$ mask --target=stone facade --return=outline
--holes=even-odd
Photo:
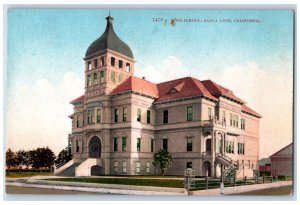
[[[198,176],[220,177],[223,168],[235,166],[238,177],[253,176],[253,170],[258,170],[259,142],[259,123],[260,115],[246,106],[244,102],[227,89],[211,81],[201,81],[188,77],[158,84],[134,77],[134,58],[128,55],[131,51],[116,52],[112,46],[108,47],[84,58],[86,63],[85,74],[85,94],[71,102],[74,106],[74,112],[70,117],[72,121],[72,132],[69,137],[69,144],[74,161],[80,165],[75,168],[75,172],[79,176],[88,170],[86,175],[153,175],[160,174],[160,170],[152,165],[154,153],[162,149],[167,149],[173,157],[173,164],[166,175],[183,175],[185,168],[193,168]],[[107,17],[107,30],[97,41],[103,44],[103,36],[116,34],[107,33],[108,27],[112,27],[112,17]],[[113,39],[120,39],[113,36]],[[98,160],[90,160],[94,158]]]

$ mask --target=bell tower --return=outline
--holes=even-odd
[[[85,63],[85,93],[86,99],[102,95],[107,95],[116,87],[126,79],[134,74],[134,58],[131,50],[127,44],[125,43],[118,37],[113,28],[113,22],[114,18],[109,15],[106,19],[107,23],[106,28],[103,34],[91,44],[88,48],[84,59]]]

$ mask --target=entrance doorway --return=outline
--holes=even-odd
[[[204,170],[204,174],[209,177],[211,177],[211,163],[209,161],[205,161],[203,164]]]
[[[100,139],[96,136],[92,137],[92,138],[89,143],[89,157],[92,158],[100,158],[101,156],[101,143]]]

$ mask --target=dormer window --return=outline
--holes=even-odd
[[[111,57],[111,66],[115,66],[115,58],[113,57]]]
[[[131,67],[130,69],[130,63],[126,63],[126,71],[129,72],[130,72]]]

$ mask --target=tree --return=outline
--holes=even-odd
[[[159,165],[161,171],[163,177],[167,171],[170,167],[172,165],[173,159],[171,155],[168,151],[164,149],[160,149],[157,153],[154,154],[154,160],[153,165],[155,166]]]
[[[54,163],[55,157],[54,153],[50,148],[46,147],[41,147],[43,148],[38,148],[35,150],[31,150],[30,153],[30,157],[32,162],[32,166],[35,168],[39,169],[44,167],[45,168],[50,168]]]
[[[72,159],[71,155],[69,154],[68,147],[67,147],[61,151],[58,155],[54,162],[56,166],[62,163],[66,163]]]
[[[17,164],[16,156],[15,152],[14,152],[9,148],[6,152],[6,164],[8,172],[9,170],[12,166],[16,166]]]
[[[21,171],[23,165],[24,167],[24,164],[27,168],[31,163],[31,161],[29,152],[24,150],[19,150],[16,154],[17,164],[19,167],[19,171]]]

